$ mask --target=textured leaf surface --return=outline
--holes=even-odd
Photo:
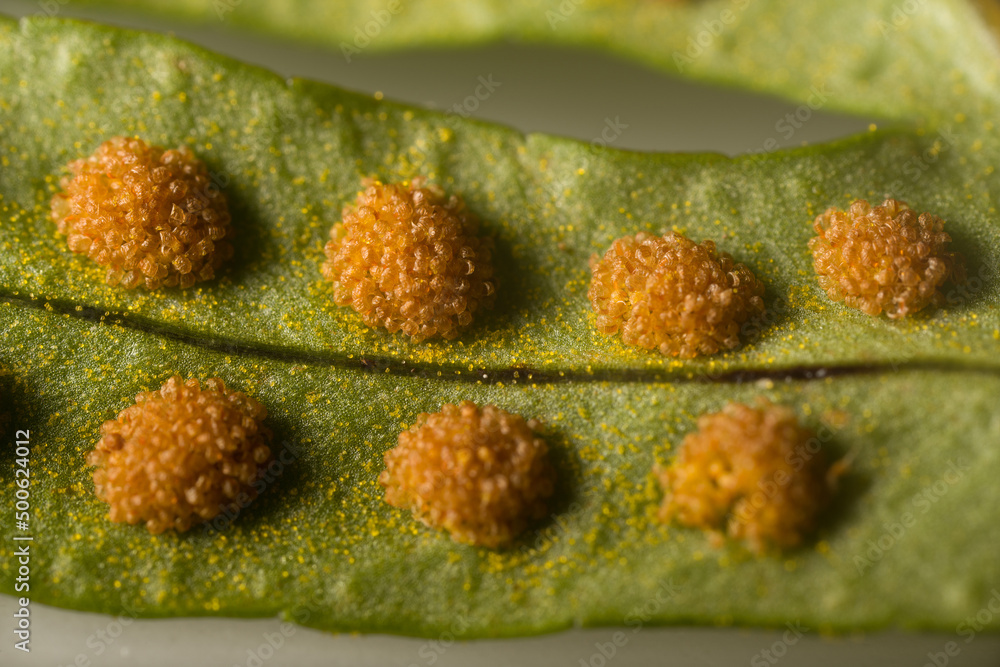
[[[44,21],[22,26],[0,21],[0,259],[2,395],[16,397],[5,428],[32,430],[35,552],[32,599],[78,609],[116,611],[124,605],[148,615],[285,613],[314,627],[434,635],[449,629],[464,636],[531,634],[582,624],[643,622],[770,623],[792,618],[833,630],[898,624],[949,630],[982,607],[998,577],[996,507],[1000,327],[993,138],[983,98],[970,97],[965,118],[925,129],[878,132],[828,146],[733,160],[711,155],[670,156],[614,152],[378,102],[316,84],[291,83],[166,38],[70,22]],[[278,448],[287,443],[291,460],[264,495],[222,531],[151,537],[143,529],[108,523],[83,461],[101,423],[172,374],[221,377],[267,405]],[[365,329],[353,314],[333,308],[318,272],[327,231],[367,175],[393,180],[423,175],[464,196],[498,240],[502,296],[495,310],[456,343],[419,344]],[[659,497],[651,473],[702,412],[761,394],[789,404],[814,428],[829,420],[827,443],[834,453],[855,452],[855,466],[815,545],[781,559],[752,557],[736,548],[714,550],[699,532],[660,526],[652,520]],[[133,132],[157,143],[191,145],[227,185],[238,230],[237,255],[218,281],[188,292],[126,292],[99,286],[100,271],[68,253],[46,213],[64,163],[91,152],[105,137]],[[418,412],[461,399],[489,402],[543,420],[564,481],[552,518],[508,552],[463,548],[383,504],[376,481],[383,453]],[[593,334],[586,298],[587,258],[621,234],[673,228],[716,241],[764,278],[774,318],[757,323],[748,346],[708,362],[669,362]],[[892,194],[945,218],[978,281],[950,293],[950,306],[906,323],[873,319],[828,301],[814,284],[807,247],[812,217],[829,205]],[[830,374],[808,382],[711,383],[688,381],[733,370],[764,374]],[[909,511],[916,521],[874,560],[867,550]],[[0,582],[13,591],[12,543],[5,532],[0,547]],[[646,614],[658,586],[672,581],[676,590]],[[13,480],[4,474],[3,512],[12,512]]]
[[[1000,232],[995,220],[1000,188],[992,174],[992,151],[971,120],[926,133],[877,133],[829,146],[734,160],[712,155],[657,155],[598,150],[581,143],[513,131],[366,99],[314,83],[286,83],[260,70],[243,67],[172,41],[97,28],[65,29],[61,23],[40,23],[29,40],[10,35],[0,83],[8,93],[0,133],[6,149],[0,161],[0,212],[9,223],[0,228],[0,290],[102,309],[190,336],[293,352],[305,358],[342,363],[360,355],[411,364],[436,364],[453,374],[522,366],[539,371],[589,373],[609,368],[717,375],[735,369],[942,359],[971,365],[994,364],[1000,344],[1000,285],[995,280]],[[398,180],[423,175],[464,196],[496,239],[500,297],[494,312],[459,341],[412,346],[405,338],[367,329],[353,312],[334,306],[319,271],[329,230],[366,176]],[[190,291],[130,292],[101,285],[102,269],[69,253],[45,212],[67,162],[90,153],[110,135],[135,133],[160,144],[186,143],[203,156],[229,195],[239,233],[236,258],[218,281]],[[587,296],[589,255],[604,251],[616,237],[646,229],[659,233],[674,228],[696,239],[709,238],[754,269],[765,283],[769,315],[744,327],[748,346],[707,360],[684,364],[630,348],[596,333]],[[817,287],[807,246],[816,213],[861,197],[880,200],[888,194],[944,217],[978,280],[966,290],[947,288],[952,307],[903,323],[871,318],[829,300]]]
[[[36,536],[32,599],[86,610],[138,609],[148,615],[207,614],[251,616],[298,610],[293,617],[321,628],[435,635],[450,629],[466,636],[531,634],[581,624],[624,624],[630,615],[657,623],[774,623],[791,618],[833,630],[889,624],[950,629],[982,607],[1000,572],[996,554],[1000,531],[995,521],[1000,432],[996,403],[1000,379],[989,374],[906,372],[880,376],[761,386],[747,385],[570,383],[539,386],[459,385],[214,353],[108,325],[96,325],[37,309],[3,306],[5,364],[10,370],[3,393],[15,392],[18,427],[32,429]],[[84,458],[100,425],[142,389],[157,385],[174,372],[201,377],[217,376],[254,394],[271,412],[271,423],[293,459],[262,497],[222,531],[151,537],[141,528],[110,524],[103,505],[94,499]],[[756,559],[737,549],[715,550],[698,531],[665,528],[652,520],[658,498],[650,469],[705,411],[762,394],[791,405],[816,429],[833,414],[849,415],[848,424],[823,431],[831,452],[857,451],[855,466],[814,547],[782,558]],[[494,552],[459,546],[383,503],[377,481],[382,453],[419,411],[431,411],[459,396],[541,418],[559,464],[564,488],[553,518],[508,551]],[[868,540],[879,540],[909,512],[914,524],[882,554],[868,556]],[[11,540],[3,540],[1,573],[8,591],[14,582]],[[14,498],[10,479],[3,498]]]
[[[211,24],[244,26],[292,39],[313,41],[354,58],[365,51],[443,45],[474,44],[500,39],[587,46],[613,51],[669,72],[806,99],[818,87],[831,92],[831,106],[898,119],[925,116],[951,118],[957,102],[974,96],[991,105],[997,101],[997,42],[978,12],[998,26],[998,11],[992,0],[924,0],[909,3],[896,0],[625,0],[584,0],[537,2],[530,0],[408,0],[394,3],[397,13],[388,14],[389,0],[355,0],[336,2],[321,0],[87,0],[92,4],[197,20]]]

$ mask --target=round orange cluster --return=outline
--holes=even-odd
[[[644,233],[617,239],[601,260],[594,254],[590,261],[592,278],[588,294],[597,317],[597,330],[609,336],[621,332],[624,343],[658,351],[664,355],[690,358],[737,347],[741,325],[752,317],[764,314],[763,285],[745,265],[736,263],[728,253],[717,253],[715,243],[707,240],[698,245],[677,232],[658,237]]]
[[[62,180],[62,190],[51,199],[51,213],[59,232],[66,235],[69,248],[108,268],[106,283],[131,288],[143,284],[151,290],[163,286],[188,288],[197,282],[211,279],[224,261],[232,256],[233,248],[228,240],[233,234],[225,196],[211,180],[204,164],[185,146],[169,151],[136,138],[115,137],[103,143],[90,157],[72,162],[67,166],[73,175]]]
[[[109,504],[111,521],[133,523],[143,521],[150,533],[157,534],[172,529],[182,532],[199,522],[211,519],[242,493],[251,499],[257,495],[253,485],[272,455],[267,445],[272,433],[262,424],[267,414],[262,404],[240,392],[228,390],[220,379],[208,379],[203,390],[196,378],[184,382],[174,375],[159,390],[138,394],[135,405],[122,411],[116,419],[105,422],[101,428],[102,437],[95,449],[88,454],[87,463],[95,467],[94,480],[97,497]]]
[[[465,400],[459,405],[446,404],[438,414],[420,414],[415,425],[398,436],[398,446],[384,453],[385,467],[378,480],[385,489],[385,501],[394,506],[411,510],[416,518],[428,526],[447,530],[455,541],[494,548],[509,543],[525,528],[530,520],[543,517],[546,510],[545,500],[554,492],[554,470],[549,463],[546,444],[533,433],[534,424],[489,404],[481,408]]]
[[[938,288],[949,278],[961,281],[964,274],[961,258],[946,249],[952,238],[943,231],[943,220],[929,213],[917,214],[904,202],[888,198],[882,205],[873,207],[865,200],[855,200],[846,212],[832,207],[815,219],[814,228],[817,234],[809,243],[820,285],[833,301],[841,301],[872,316],[885,312],[891,318],[902,318],[929,305],[938,305],[944,300]]]
[[[731,402],[721,412],[703,415],[698,420],[698,431],[687,435],[675,460],[668,468],[658,471],[659,480],[666,494],[659,514],[662,521],[674,520],[683,525],[713,531],[724,531],[732,538],[746,540],[753,551],[761,553],[769,544],[783,549],[798,546],[815,527],[817,516],[830,500],[835,474],[830,473],[819,441],[811,431],[801,426],[792,410],[760,398],[756,407]]]
[[[438,336],[450,340],[471,323],[478,309],[492,304],[495,291],[491,259],[492,243],[490,239],[476,237],[477,224],[460,198],[454,196],[446,200],[443,192],[437,187],[424,188],[416,178],[413,183],[393,184],[371,182],[352,207],[344,208],[342,221],[331,229],[331,239],[325,246],[326,261],[322,267],[323,276],[333,284],[334,301],[339,305],[352,307],[369,327],[383,327],[393,333],[401,330],[415,342]]]

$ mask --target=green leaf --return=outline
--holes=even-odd
[[[217,353],[135,331],[17,305],[2,307],[6,394],[15,393],[16,428],[32,431],[32,600],[98,612],[132,608],[150,616],[195,615],[264,616],[284,612],[312,627],[435,636],[448,629],[466,637],[533,634],[580,625],[624,624],[646,614],[645,623],[776,623],[788,618],[831,631],[889,625],[950,630],[985,604],[1000,575],[996,552],[1000,422],[995,409],[1000,379],[991,374],[905,372],[813,382],[760,385],[589,383],[502,386],[431,381]],[[109,523],[104,505],[95,499],[84,458],[102,422],[127,405],[135,393],[159,385],[174,372],[199,377],[217,376],[251,393],[268,407],[277,450],[292,463],[277,470],[264,494],[217,534],[197,528],[186,534],[150,536],[143,528]],[[854,466],[814,546],[781,558],[755,558],[735,548],[716,550],[699,531],[663,527],[653,519],[659,498],[650,470],[703,412],[760,395],[789,404],[815,429],[831,410],[851,416],[847,426],[822,430],[831,452],[856,451]],[[552,518],[507,551],[463,547],[383,503],[377,480],[383,452],[415,415],[459,398],[491,403],[545,421],[544,435],[555,451],[563,488]],[[12,592],[16,561],[7,521],[0,549],[2,586]],[[12,517],[14,487],[8,473],[3,490],[3,513]],[[677,587],[654,609],[645,607],[662,584]]]
[[[606,50],[672,73],[780,94],[804,101],[818,88],[832,92],[831,107],[890,118],[950,118],[957,110],[981,102],[996,104],[998,53],[995,37],[976,11],[980,8],[998,24],[996,7],[988,0],[831,0],[827,2],[801,2],[794,0],[573,0],[539,3],[532,0],[408,0],[392,4],[399,10],[390,14],[390,0],[260,0],[245,3],[240,0],[88,0],[89,4],[121,8],[218,25],[231,24],[300,41],[310,41],[343,53],[348,62],[366,52],[422,46],[478,44],[503,39],[591,47]]]
[[[515,131],[364,98],[301,80],[288,85],[276,77],[162,38],[40,21],[29,40],[6,29],[7,56],[0,69],[8,110],[0,117],[2,214],[11,221],[0,229],[0,289],[23,297],[97,308],[180,335],[216,341],[217,347],[243,346],[317,362],[355,364],[362,353],[379,365],[435,364],[450,376],[522,367],[523,374],[633,371],[655,376],[728,373],[745,369],[926,361],[996,367],[1000,321],[997,258],[989,249],[1000,246],[995,207],[1000,191],[992,174],[995,139],[979,139],[973,120],[925,132],[880,132],[826,146],[734,159],[711,155],[663,155],[601,150],[572,141]],[[497,241],[499,297],[496,309],[459,341],[411,345],[407,338],[365,328],[353,311],[335,307],[319,272],[329,229],[369,175],[393,182],[422,175],[463,196]],[[128,291],[101,285],[101,267],[68,253],[46,212],[66,163],[88,154],[111,135],[136,133],[157,144],[190,144],[226,188],[239,229],[236,258],[217,281],[189,291]],[[752,268],[765,283],[769,315],[746,326],[748,345],[727,354],[685,363],[633,349],[596,332],[586,292],[589,280],[588,258],[622,235],[671,229],[697,239],[710,238]],[[807,245],[815,214],[858,198],[880,199],[891,195],[944,218],[978,281],[946,291],[951,307],[902,323],[876,319],[829,301],[816,284]]]
[[[617,152],[403,107],[300,81],[290,82],[165,37],[51,19],[23,24],[0,20],[0,154],[0,395],[16,397],[5,427],[32,432],[32,600],[83,610],[131,609],[150,616],[209,614],[260,616],[282,612],[314,628],[433,635],[449,630],[466,637],[533,634],[581,624],[772,623],[792,618],[832,631],[898,625],[951,630],[984,605],[1000,576],[996,503],[1000,329],[995,178],[989,178],[998,149],[984,98],[970,97],[964,122],[879,132],[821,147],[730,160],[716,155],[674,156]],[[173,374],[219,378],[257,397],[269,410],[276,441],[293,459],[225,531],[159,535],[108,522],[83,460],[104,421]],[[457,342],[420,344],[364,328],[354,314],[334,307],[319,274],[323,241],[366,175],[393,181],[420,175],[464,196],[497,240],[501,285],[497,307]],[[762,394],[792,406],[814,429],[842,414],[848,423],[823,432],[832,453],[854,452],[854,466],[814,545],[780,559],[752,557],[738,547],[715,550],[701,533],[654,522],[659,495],[651,472],[703,412]],[[225,183],[239,235],[236,256],[217,281],[189,291],[129,292],[100,285],[100,270],[68,252],[46,213],[64,164],[89,153],[108,136],[134,133],[162,145],[190,144]],[[377,480],[383,452],[418,414],[464,398],[542,419],[562,478],[552,517],[510,550],[494,552],[457,545],[382,502]],[[713,238],[766,281],[771,313],[742,349],[709,360],[678,362],[630,349],[594,333],[586,297],[588,257],[625,233],[675,228],[694,238]],[[952,291],[949,307],[903,323],[871,318],[829,301],[816,286],[806,245],[814,216],[830,205],[888,194],[945,218],[977,281]],[[13,526],[1,522],[0,587],[15,592]],[[0,509],[12,516],[15,480],[5,472]],[[658,586],[675,586],[655,610],[645,611]]]

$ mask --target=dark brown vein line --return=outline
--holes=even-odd
[[[930,371],[1000,376],[1000,367],[982,364],[966,365],[929,359],[898,362],[861,363],[738,370],[714,372],[696,368],[686,371],[668,371],[649,369],[542,370],[529,367],[494,368],[451,365],[416,365],[386,356],[361,354],[350,357],[343,353],[292,350],[271,345],[245,342],[215,337],[201,337],[170,328],[147,318],[58,300],[38,299],[20,295],[0,294],[0,302],[59,314],[101,326],[114,326],[167,339],[189,346],[220,353],[254,357],[292,364],[328,366],[364,372],[460,383],[548,385],[562,383],[674,383],[741,384],[767,380],[782,382],[816,381],[836,377],[871,375],[899,372]]]

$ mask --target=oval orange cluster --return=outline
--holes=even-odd
[[[682,525],[700,528],[746,541],[752,550],[760,552],[771,546],[786,548],[798,546],[815,527],[818,515],[827,506],[832,494],[832,480],[824,453],[814,433],[800,425],[792,409],[760,399],[756,407],[731,402],[720,412],[702,415],[698,420],[698,430],[686,436],[673,463],[658,475],[665,494],[660,513],[661,521],[675,520]]]
[[[88,464],[96,467],[93,475],[97,497],[109,504],[109,514],[112,522],[142,523],[154,535],[168,530],[185,531],[193,525],[213,518],[242,493],[251,498],[257,496],[253,484],[272,456],[268,444],[272,433],[262,424],[267,412],[260,403],[240,392],[227,389],[221,379],[208,379],[203,389],[196,378],[185,381],[174,375],[159,390],[140,393],[133,405],[102,425],[100,441],[87,457]]]
[[[385,489],[385,500],[391,505],[412,511],[415,517],[430,527],[447,530],[457,542],[490,547],[502,546],[514,539],[530,521],[544,516],[547,500],[554,490],[554,471],[548,460],[546,443],[531,430],[533,425],[522,418],[491,405],[480,407],[468,400],[458,405],[446,404],[439,413],[421,413],[413,427],[399,434],[397,446],[384,454],[386,467],[378,481]]]
[[[333,294],[336,304],[353,308],[368,326],[385,328],[390,332],[402,331],[415,342],[434,337],[452,339],[471,324],[478,311],[492,304],[496,288],[493,273],[491,240],[477,236],[477,223],[458,196],[447,198],[438,187],[423,187],[418,179],[411,183],[395,184],[371,183],[352,206],[343,210],[342,221],[331,229],[331,239],[325,246],[326,261],[322,267],[323,276],[333,284]]]
[[[733,348],[739,345],[741,325],[752,317],[763,314],[763,285],[745,265],[737,263],[727,253],[718,253],[714,243],[708,240],[698,244],[675,232],[659,237],[644,233],[617,239],[603,257],[593,256],[590,261],[592,276],[588,296],[597,315],[597,330],[604,334],[611,335],[621,332],[624,343],[658,351],[663,355],[689,358]]]
[[[51,216],[73,252],[86,255],[100,265],[108,267],[105,279],[109,285],[121,284],[128,289],[143,285],[150,289],[178,286],[185,288],[214,277],[216,271],[234,252],[229,240],[233,235],[226,197],[212,181],[204,164],[185,146],[170,151],[137,138],[115,137],[100,145],[93,155],[71,163],[68,167],[72,174],[61,181],[62,190],[52,197]]]
[[[872,316],[885,312],[891,318],[901,318],[929,306],[944,302],[939,287],[949,279],[961,280],[964,274],[961,259],[947,248],[952,239],[943,229],[943,220],[929,213],[916,214],[905,202],[887,198],[880,206],[871,206],[866,200],[855,200],[846,212],[832,207],[816,218],[814,228],[817,234],[809,243],[820,285],[833,301],[841,301]]]

